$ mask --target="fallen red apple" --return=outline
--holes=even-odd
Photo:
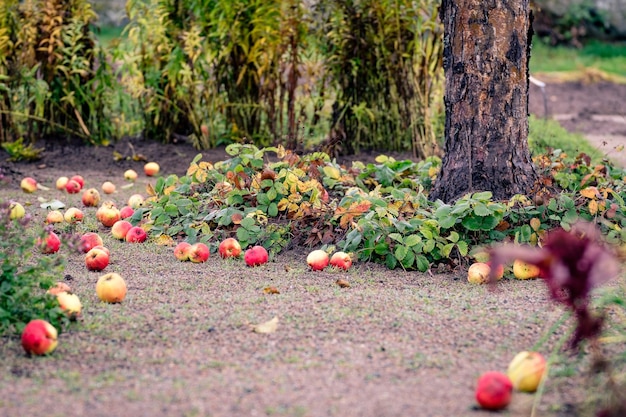
[[[82,211],[77,208],[73,207],[69,207],[64,214],[64,220],[68,223],[74,223],[81,222],[83,219],[84,215]]]
[[[340,251],[333,254],[330,259],[330,265],[334,267],[346,270],[350,268],[352,264],[352,260],[350,256],[344,252]]]
[[[65,188],[68,194],[75,194],[79,192],[82,188],[78,182],[74,180],[71,179],[66,183]]]
[[[75,175],[71,177],[70,176],[70,181],[73,180],[80,184],[81,189],[84,187],[85,183],[84,178],[80,175]]]
[[[57,300],[62,310],[72,319],[78,318],[76,317],[80,315],[82,309],[82,305],[78,296],[75,294],[68,292],[61,292],[57,294]]]
[[[139,226],[132,226],[128,231],[126,235],[125,240],[130,243],[143,243],[147,238],[147,234],[144,229]]]
[[[89,207],[97,207],[100,202],[100,198],[101,200],[100,194],[97,189],[93,188],[92,188],[85,190],[82,195],[82,199],[81,199],[84,206]]]
[[[61,176],[63,177],[60,177],[56,180],[55,185],[58,190],[65,191],[66,189],[66,185],[69,180],[69,178],[65,176]]]
[[[547,364],[545,358],[539,352],[526,351],[522,351],[515,356],[508,366],[507,375],[511,380],[515,389],[524,392],[535,392],[542,380],[546,371]]]
[[[136,180],[138,176],[137,172],[131,169],[129,169],[124,172],[124,178],[129,181],[134,181]]]
[[[236,258],[241,255],[242,249],[239,243],[235,238],[230,237],[225,239],[220,243],[218,247],[218,251],[219,255],[223,258],[229,258],[233,257]]]
[[[29,322],[25,327],[21,335],[21,342],[22,346],[27,353],[37,355],[44,355],[53,352],[57,346],[58,342],[57,338],[58,334],[56,328],[46,321],[40,319],[36,319]]]
[[[63,282],[56,282],[55,286],[49,288],[46,292],[53,295],[56,295],[62,292],[71,292],[71,289],[69,285]]]
[[[312,270],[317,271],[323,270],[325,268],[329,265],[329,258],[328,253],[323,250],[319,249],[310,252],[306,259],[307,263]]]
[[[120,218],[122,219],[126,219],[133,216],[134,212],[134,209],[128,205],[123,207],[120,210]]]
[[[115,193],[116,189],[116,185],[109,181],[105,181],[102,185],[101,187],[103,192],[106,194],[110,194]]]
[[[111,235],[115,238],[121,240],[125,240],[127,235],[129,231],[133,226],[129,221],[123,220],[119,220],[115,222],[111,228]]]
[[[177,259],[181,261],[188,261],[189,259],[189,249],[191,246],[191,244],[187,242],[184,241],[177,244],[174,249],[174,254]]]
[[[50,224],[61,223],[64,221],[64,217],[62,213],[60,211],[56,210],[51,210],[53,211],[48,212],[46,218],[45,223]]]
[[[97,211],[96,216],[102,225],[106,227],[112,227],[119,219],[120,221],[121,215],[119,209],[109,202],[108,204],[103,204]]]
[[[475,262],[468,268],[467,278],[470,283],[477,284],[483,284],[489,282],[489,280],[491,269],[486,263],[480,262]]]
[[[51,231],[50,231],[44,241],[40,237],[37,242],[41,249],[41,252],[45,254],[51,254],[55,253],[59,250],[61,242],[57,234]]]
[[[198,242],[191,245],[188,249],[188,256],[190,261],[196,263],[202,263],[207,261],[210,255],[210,251],[207,245],[201,242]]]
[[[523,279],[521,280],[538,278],[540,273],[539,267],[535,265],[516,259],[513,264],[513,275],[518,279]]]
[[[127,287],[123,278],[118,273],[108,273],[99,278],[96,284],[96,293],[100,300],[109,303],[119,303],[123,301],[127,293]]]
[[[84,253],[89,252],[94,247],[103,245],[103,241],[101,237],[97,233],[93,232],[87,232],[81,236],[79,245],[79,249]]]
[[[158,174],[160,169],[159,165],[155,162],[149,162],[144,165],[144,172],[146,175],[150,177]]]
[[[106,254],[110,256],[110,250],[104,246],[100,245],[98,245],[91,249],[98,249],[103,251],[107,253]]]
[[[101,249],[97,248],[92,248],[85,256],[85,264],[88,270],[93,271],[101,271],[107,267],[109,263],[109,254],[105,251]]]
[[[144,197],[140,194],[134,194],[129,197],[127,204],[129,206],[133,209],[134,209],[140,208],[144,201]]]
[[[495,272],[495,276],[497,280],[499,280],[503,278],[504,274],[504,267],[501,263],[496,270]],[[491,261],[486,261],[488,262],[484,262],[490,267],[491,270],[492,268],[493,270]]]
[[[38,187],[38,184],[36,180],[31,177],[26,177],[21,180],[20,186],[23,191],[27,193],[32,193],[36,191]]]
[[[10,212],[9,216],[11,220],[18,219],[22,219],[25,215],[25,210],[23,206],[20,203],[16,202],[11,202],[9,208]]]
[[[483,409],[492,410],[501,410],[507,407],[511,400],[513,385],[508,376],[502,373],[494,371],[490,371],[482,374],[479,378],[476,386],[475,397],[478,403]]]
[[[246,264],[251,267],[255,267],[267,263],[269,258],[267,250],[262,246],[257,245],[252,247],[245,251],[244,256],[244,260]]]

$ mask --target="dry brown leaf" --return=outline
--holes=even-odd
[[[349,282],[347,280],[340,278],[341,279],[337,279],[336,283],[339,287],[344,288],[348,288],[351,286]]]
[[[280,294],[280,292],[276,287],[272,286],[268,286],[263,289],[263,292],[267,294]]]
[[[276,315],[274,318],[266,322],[259,324],[253,326],[252,330],[257,333],[267,334],[272,333],[273,333],[277,330],[278,322],[278,318]]]

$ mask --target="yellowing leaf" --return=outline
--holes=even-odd
[[[598,211],[598,202],[595,200],[591,200],[589,203],[589,211],[591,215],[595,215]]]
[[[156,196],[156,193],[153,186],[149,183],[146,186],[146,192],[148,196]]]
[[[265,334],[274,333],[277,329],[279,319],[276,315],[274,318],[266,322],[259,324],[253,326],[252,329],[254,332],[259,333]]]
[[[268,286],[263,289],[263,292],[267,294],[280,294],[280,292],[276,287],[272,286]]]
[[[535,231],[539,230],[539,229],[541,225],[541,221],[537,218],[533,218],[530,220],[530,224],[531,228]]]
[[[163,234],[162,233],[155,241],[156,245],[167,246],[174,246],[175,242],[174,241],[170,236]]]
[[[599,194],[598,190],[595,186],[591,186],[585,188],[580,191],[580,194],[585,197],[591,199],[596,199]]]

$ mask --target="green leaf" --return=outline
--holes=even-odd
[[[237,239],[241,242],[246,242],[248,241],[250,236],[249,235],[248,231],[242,227],[238,228],[236,233],[237,237]]]
[[[277,200],[276,199],[278,194],[275,188],[276,187],[271,187],[267,192],[267,198],[271,201]]]
[[[260,193],[258,194],[257,195],[257,201],[259,205],[264,205],[266,206],[270,204],[271,200],[265,193]]]
[[[268,208],[267,212],[269,216],[274,217],[276,217],[278,214],[278,208],[276,203],[274,202],[272,202],[268,207]]]
[[[474,213],[478,216],[487,216],[493,214],[493,211],[488,208],[488,206],[482,203],[477,203],[474,207]]]
[[[406,257],[409,250],[406,246],[397,246],[394,254],[397,260],[400,261],[401,261]]]
[[[422,272],[426,272],[429,268],[430,265],[426,257],[422,255],[417,255],[415,258],[415,262],[418,270]]]
[[[390,233],[389,236],[389,238],[398,242],[402,244],[404,243],[403,236],[398,233]]]
[[[244,217],[241,221],[240,226],[245,229],[249,229],[253,227],[255,223],[255,221],[253,218],[249,217]]]
[[[458,233],[454,231],[451,231],[449,237],[448,235],[447,240],[451,241],[451,242],[455,243],[458,241],[460,237]]]
[[[440,254],[444,257],[449,258],[451,252],[455,245],[454,243],[450,243],[445,245],[440,249]]]
[[[416,245],[422,241],[422,237],[416,234],[413,234],[408,236],[405,239],[405,245],[409,247],[412,247]]]
[[[460,255],[464,257],[467,256],[469,247],[468,243],[465,241],[460,241],[456,243],[456,244],[459,251]]]
[[[396,268],[398,262],[396,258],[393,254],[389,253],[388,253],[385,259],[385,263],[387,267],[387,268],[392,270]]]
[[[491,230],[495,228],[498,224],[500,222],[500,218],[494,215],[479,217],[481,216],[471,216],[463,218],[462,225],[466,228],[473,231],[487,230]]]
[[[409,269],[407,268],[412,268],[415,261],[415,253],[412,251],[408,251],[406,255],[401,261],[402,264],[404,268]]]
[[[379,255],[384,255],[389,253],[389,247],[387,243],[384,242],[380,242],[376,244],[374,248],[375,253]]]
[[[436,243],[436,241],[434,240],[427,240],[424,245],[422,249],[422,252],[427,253],[429,253],[433,251],[435,247]]]
[[[492,199],[493,195],[491,191],[486,191],[482,192],[475,193],[472,195],[472,199],[484,201],[487,201]]]
[[[447,229],[452,228],[456,224],[457,218],[455,217],[450,216],[439,220],[439,224],[442,229]]]

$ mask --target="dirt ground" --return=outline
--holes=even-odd
[[[581,403],[590,396],[587,357],[567,354],[557,348],[570,323],[549,330],[562,317],[562,310],[549,301],[542,281],[519,281],[507,276],[494,292],[465,282],[465,270],[428,274],[386,269],[375,264],[357,264],[345,274],[337,271],[310,272],[305,265],[306,249],[277,255],[265,266],[253,269],[212,256],[204,265],[177,262],[168,246],[123,244],[115,240],[92,220],[83,227],[98,230],[113,255],[106,272],[120,272],[128,282],[129,294],[121,305],[100,304],[93,288],[100,273],[86,272],[81,255],[70,254],[64,278],[84,304],[82,318],[61,335],[59,347],[51,357],[33,358],[25,356],[16,336],[0,337],[0,417],[35,415],[75,417],[198,416],[370,416],[487,417],[495,414],[476,409],[473,390],[477,376],[488,370],[505,371],[514,353],[537,348],[552,361],[549,379],[541,395],[515,393],[509,409],[500,415],[528,417],[537,400],[536,416],[568,417],[592,415]],[[183,174],[197,151],[183,143],[164,146],[143,140],[126,140],[104,148],[81,147],[68,143],[47,144],[43,160],[26,164],[9,163],[0,155],[2,170],[8,182],[0,188],[0,199],[17,198],[39,222],[46,216],[37,199],[66,198],[68,204],[79,204],[79,197],[59,193],[53,186],[57,176],[82,174],[90,187],[109,179],[116,183],[120,192],[110,197],[119,204],[155,180],[141,175],[135,187],[122,190],[124,169],[142,170],[143,162],[113,160],[113,150],[130,157],[131,149],[160,164],[163,174]],[[620,122],[597,122],[592,115],[625,115],[626,86],[548,85],[550,115],[574,115],[563,122],[568,128],[605,135],[625,135],[626,127]],[[28,195],[19,191],[19,180],[28,174],[53,189]],[[278,331],[271,334],[255,334],[249,326],[279,317]],[[203,152],[205,161],[217,161],[226,158],[223,149]],[[536,90],[532,91],[531,111],[542,115]],[[350,281],[351,288],[339,288],[334,282],[340,277]],[[278,287],[280,294],[264,294],[265,286]],[[96,209],[85,209],[87,218],[92,218]]]

